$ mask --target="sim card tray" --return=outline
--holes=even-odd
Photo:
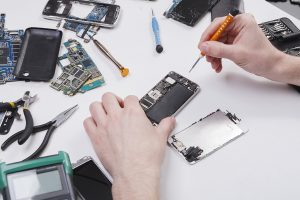
[[[229,112],[222,112],[220,109],[215,112],[210,114],[204,118],[201,119],[185,129],[169,137],[168,144],[183,157],[190,164],[194,164],[204,158],[208,156],[217,150],[224,146],[238,137],[247,132],[242,130],[238,125],[241,121],[236,115]]]

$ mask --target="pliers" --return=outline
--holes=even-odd
[[[21,98],[16,101],[12,102],[0,103],[0,113],[4,113],[3,119],[0,123],[0,135],[3,135],[8,133],[9,131],[10,130],[15,118],[16,118],[20,119],[20,115],[18,112],[18,108],[24,106],[26,100],[28,105],[33,103],[37,98],[37,94],[32,97],[28,94],[31,92],[27,91],[24,95],[23,98]]]
[[[25,129],[22,130],[9,137],[2,145],[1,148],[4,151],[7,147],[13,143],[18,140],[18,141],[20,145],[20,139],[26,138],[36,133],[47,130],[46,134],[41,144],[35,152],[25,159],[23,160],[29,160],[34,159],[40,156],[40,155],[44,150],[48,143],[51,136],[55,129],[59,126],[65,121],[77,110],[78,106],[79,105],[75,105],[56,116],[55,118],[48,122],[44,124],[36,126],[31,126],[33,127],[29,129],[26,125]],[[25,133],[30,135],[28,136],[29,135],[24,136]],[[31,130],[30,134],[29,130]]]

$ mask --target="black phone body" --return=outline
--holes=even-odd
[[[73,182],[77,193],[80,198],[80,199],[85,200],[112,200],[112,184],[102,171],[94,161],[91,157],[85,157],[81,159],[75,164],[73,164]]]
[[[212,6],[211,13],[211,21],[218,17],[222,17],[226,16],[234,9],[239,10],[239,14],[244,13],[244,4],[243,0],[219,0],[213,8]]]
[[[183,0],[179,1],[176,1],[168,11],[164,14],[167,18],[171,18],[175,20],[185,24],[189,26],[194,26],[207,12],[211,10],[211,8],[220,0]]]
[[[113,4],[101,3],[97,1],[77,0],[49,0],[44,9],[42,13],[44,18],[54,20],[67,20],[67,21],[104,27],[111,28],[115,26],[119,18],[120,10],[120,6]]]
[[[195,83],[186,78],[179,74],[173,71],[171,71],[160,81],[145,95],[140,99],[140,104],[145,112],[150,121],[155,125],[159,124],[162,119],[170,116],[174,116],[186,105],[187,105],[200,90],[200,87]]]

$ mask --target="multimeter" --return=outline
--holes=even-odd
[[[40,200],[52,199],[59,200],[76,200],[75,193],[74,193],[72,180],[73,174],[72,166],[69,157],[67,153],[61,151],[56,155],[49,156],[27,161],[14,163],[10,164],[0,163],[0,190],[3,195],[4,200],[27,200],[31,199]]]

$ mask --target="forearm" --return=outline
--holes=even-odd
[[[292,56],[282,53],[280,54],[280,58],[276,64],[277,73],[278,81],[285,83],[296,85],[300,86],[300,58],[295,56]]]
[[[159,198],[159,189],[160,179],[159,172],[151,173],[146,172],[142,172],[140,173],[136,173],[131,175],[127,174],[126,176],[116,177],[118,178],[114,179],[112,191],[114,200],[158,200]]]

